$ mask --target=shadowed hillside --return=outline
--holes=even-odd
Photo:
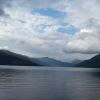
[[[0,65],[14,65],[27,66],[39,66],[39,64],[37,64],[34,62],[30,60],[31,59],[27,57],[22,55],[11,52],[7,50],[0,50]]]
[[[92,68],[90,67],[95,68],[100,68],[100,54],[88,60],[86,60],[80,63],[75,65],[77,67],[87,67]]]

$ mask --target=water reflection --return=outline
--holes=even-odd
[[[88,70],[86,69],[70,69],[70,70],[66,68],[57,68],[53,70],[52,68],[42,68],[44,69],[38,68],[33,68],[29,70],[20,69],[16,68],[15,69],[13,68],[0,68],[0,100],[100,100],[100,73],[99,69]]]

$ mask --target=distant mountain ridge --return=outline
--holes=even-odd
[[[100,54],[88,60],[83,61],[77,60],[72,61],[72,63],[64,62],[50,58],[46,57],[40,58],[30,58],[30,57],[15,53],[12,52],[7,50],[0,50],[0,65],[9,65],[24,66],[42,66],[57,67],[79,67],[94,68],[100,68]]]
[[[0,65],[10,65],[25,66],[48,66],[55,67],[53,66],[60,67],[68,67],[73,65],[70,63],[60,61],[46,57],[42,58],[32,58],[19,54],[17,54],[7,50],[0,50]]]
[[[75,67],[81,67],[94,68],[100,68],[100,54],[98,55],[97,55],[94,57],[88,60],[86,60],[80,63],[75,65]]]
[[[76,60],[71,61],[72,65],[74,65],[78,64],[82,62],[82,60],[74,59]]]
[[[38,65],[38,63],[44,66],[51,66],[64,67],[70,67],[74,64],[70,63],[64,62],[50,58],[46,57],[42,57],[44,58],[39,58],[35,59],[37,58],[32,58],[34,62],[35,60],[35,64],[36,62]]]

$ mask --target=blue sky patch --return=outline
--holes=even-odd
[[[36,32],[43,33],[46,26],[47,25],[41,24],[37,26],[35,30]]]
[[[71,34],[75,34],[75,33],[80,31],[80,30],[72,25],[68,25],[70,26],[63,26],[58,29],[58,33],[59,32]]]
[[[55,18],[61,18],[65,17],[66,13],[58,11],[54,9],[50,8],[33,8],[33,13],[38,13],[44,16],[47,16]]]

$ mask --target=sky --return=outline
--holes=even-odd
[[[78,59],[83,60],[88,59],[100,53],[100,10],[100,0],[0,0],[0,49],[6,49],[14,52],[33,57],[48,57],[53,58],[64,61],[71,61],[75,59]]]

